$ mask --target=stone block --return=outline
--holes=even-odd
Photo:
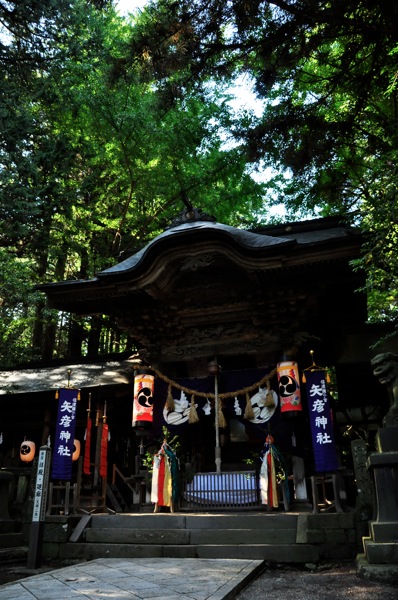
[[[391,427],[384,427],[379,429],[376,435],[376,444],[378,452],[391,452],[398,451],[398,427],[389,426]]]
[[[102,544],[100,543],[113,544],[159,544],[163,545],[170,544],[189,544],[189,532],[186,530],[165,530],[161,529],[157,530],[127,529],[119,529],[121,528],[112,529],[108,528],[102,529],[97,528],[93,529],[88,528],[84,534],[84,541],[89,543]]]
[[[163,546],[159,545],[106,544],[67,543],[60,546],[60,559],[91,560],[98,558],[108,557],[113,558],[163,558]]]
[[[49,523],[46,522],[44,526],[43,541],[48,542],[64,543],[68,541],[70,535],[72,530],[70,526],[66,523],[63,524]]]
[[[164,547],[163,554],[164,558],[175,558],[179,559],[190,558],[197,558],[197,550],[196,546],[188,545],[190,546],[179,546],[169,545]]]
[[[276,545],[285,544],[294,544],[296,539],[296,529],[291,529],[275,530],[271,529],[267,530],[259,529],[220,529],[216,530],[212,529],[192,529],[190,532],[190,543],[195,545],[212,544],[238,545],[247,544],[272,544]]]
[[[307,543],[310,544],[320,544],[325,543],[326,539],[325,532],[321,530],[313,530],[309,529],[308,531],[307,529]]]
[[[392,585],[398,585],[398,565],[376,564],[369,564],[366,558],[365,554],[358,554],[356,558],[357,575],[363,579],[385,583]]]
[[[133,515],[129,514],[102,514],[92,515],[91,528],[101,528],[146,530],[153,529],[184,529],[186,525],[186,517],[183,515],[179,515],[168,513],[153,513],[153,505],[151,514],[137,514]]]
[[[350,529],[355,527],[355,515],[352,511],[348,513],[321,513],[308,515],[308,527],[312,529]]]
[[[330,530],[325,530],[325,536],[327,545],[328,544],[342,545],[346,545],[348,541],[347,538],[345,531],[342,529],[332,529],[334,530],[328,529]]]
[[[347,541],[350,544],[354,544],[356,545],[359,541],[359,544],[361,540],[358,540],[357,532],[354,530],[348,529],[350,530],[345,530],[345,533]]]
[[[50,559],[57,559],[61,556],[59,556],[60,550],[60,544],[56,543],[48,542],[43,542],[42,547],[42,554],[43,558]]]
[[[389,522],[374,521],[370,523],[370,531],[373,541],[380,543],[389,542],[393,542],[398,541],[398,514],[396,522],[388,521]]]
[[[308,528],[308,514],[300,514],[299,513],[297,522],[296,543],[299,544],[304,544],[308,543],[308,532],[307,534]]]
[[[393,542],[385,543],[376,543],[372,540],[367,540],[364,544],[366,558],[369,564],[393,564],[398,565],[398,542],[394,543]]]
[[[10,519],[6,520],[0,519],[0,534],[4,534],[14,532],[15,528],[15,523],[14,521]]]
[[[335,544],[327,543],[322,546],[320,551],[322,560],[345,560],[354,559],[357,554],[356,548],[347,544]]]

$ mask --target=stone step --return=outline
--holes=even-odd
[[[257,514],[191,514],[160,513],[144,514],[93,514],[89,525],[90,529],[141,529],[146,531],[159,529],[166,530],[221,529],[235,529],[288,530],[297,528],[298,515],[294,514],[261,512]]]
[[[23,539],[21,533],[13,532],[8,533],[4,533],[0,534],[0,549],[6,549],[21,546],[23,545]]]
[[[315,546],[307,544],[296,545],[292,544],[233,544],[229,545],[223,544],[194,545],[129,544],[79,543],[66,543],[61,546],[59,559],[90,560],[103,557],[112,558],[195,558],[228,559],[245,559],[262,560],[285,563],[294,563],[319,562],[319,551]]]
[[[246,544],[273,544],[277,545],[292,544],[296,543],[296,529],[269,529],[265,530],[261,528],[255,529],[222,529],[208,528],[201,529],[197,528],[191,529],[156,529],[110,528],[90,528],[85,530],[83,538],[87,543],[130,544],[194,545],[231,544],[241,545]]]
[[[248,514],[151,513],[118,514],[100,513],[73,516],[73,525],[66,530],[67,520],[65,516],[47,516],[43,547],[43,556],[49,559],[66,559],[89,560],[96,558],[155,558],[159,557],[190,558],[243,558],[284,563],[297,563],[318,562],[325,559],[346,559],[355,557],[362,543],[357,530],[355,513],[312,514],[304,513],[272,513],[260,512]]]
[[[20,546],[0,548],[0,565],[3,565],[12,562],[12,563],[22,561],[27,559],[28,553],[28,547],[21,545]]]

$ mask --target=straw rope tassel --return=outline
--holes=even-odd
[[[223,408],[222,403],[220,398],[218,398],[218,424],[219,428],[225,428],[228,426],[227,425],[223,411]]]
[[[244,418],[248,420],[250,420],[254,419],[255,414],[254,416],[253,405],[252,407],[250,396],[248,392],[246,392],[246,405],[244,414]]]
[[[267,392],[265,402],[265,406],[269,408],[274,407],[275,407],[275,400],[269,382],[267,382]]]
[[[195,397],[196,396],[192,395],[191,398],[189,414],[188,422],[191,424],[196,423],[200,420],[199,419],[196,408],[195,403]]]
[[[174,411],[175,408],[175,404],[171,389],[172,389],[171,383],[168,387],[167,397],[166,402],[166,408],[170,411]]]

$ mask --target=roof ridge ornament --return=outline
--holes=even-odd
[[[168,227],[166,227],[166,230],[184,224],[199,221],[216,222],[216,218],[209,214],[204,212],[198,208],[191,207],[188,208],[182,211],[176,216]]]

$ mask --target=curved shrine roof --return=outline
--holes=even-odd
[[[296,244],[295,240],[287,238],[264,235],[218,223],[210,223],[206,221],[201,222],[195,221],[170,228],[159,235],[151,241],[142,249],[123,261],[113,266],[98,273],[97,276],[101,278],[114,274],[133,270],[143,261],[161,251],[165,245],[174,244],[182,245],[187,242],[190,243],[196,239],[219,239],[222,243],[227,244],[236,245],[242,252],[250,252],[267,251],[274,246],[289,245]]]
[[[165,295],[172,295],[179,286],[178,281],[190,271],[199,273],[199,268],[212,266],[214,274],[217,267],[221,278],[234,278],[243,272],[253,279],[255,272],[258,282],[287,270],[303,270],[314,269],[318,272],[328,266],[329,272],[332,265],[339,269],[343,263],[347,265],[350,260],[358,255],[361,241],[356,229],[345,225],[336,217],[265,227],[250,231],[215,222],[199,216],[196,210],[195,218],[175,223],[135,253],[114,265],[97,273],[95,277],[85,280],[69,280],[36,286],[46,293],[53,307],[80,314],[98,314],[111,309],[112,298],[134,298],[135,307],[141,294],[143,303],[148,297],[161,299]],[[204,278],[208,277],[209,269],[201,270]]]

